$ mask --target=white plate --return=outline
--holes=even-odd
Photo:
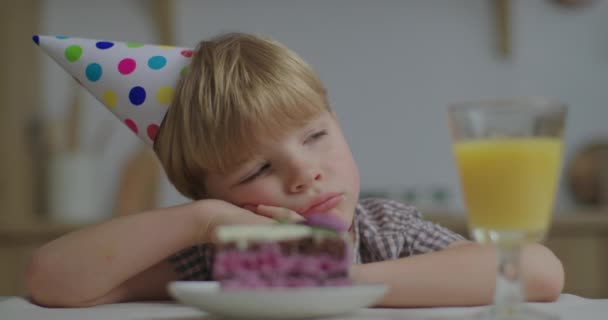
[[[181,303],[198,308],[210,314],[231,319],[302,319],[337,315],[354,311],[361,308],[370,306],[382,298],[389,287],[383,284],[367,284],[337,287],[297,288],[279,288],[259,290],[235,290],[225,291],[221,290],[217,282],[205,281],[176,281],[170,283],[168,288],[171,295]]]

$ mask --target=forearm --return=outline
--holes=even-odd
[[[389,292],[379,304],[381,306],[403,307],[440,306],[455,306],[489,304],[493,300],[496,281],[497,265],[495,249],[472,243],[465,243],[442,251],[389,261],[353,266],[353,275],[357,281],[387,283],[391,285]],[[540,301],[557,299],[563,286],[563,270],[560,262],[549,250],[539,245],[530,245],[523,250],[522,276],[525,290],[528,301]]]
[[[121,217],[68,234],[45,245],[35,252],[28,269],[28,289],[35,299],[37,294],[43,295],[49,291],[76,296],[83,300],[92,299],[111,290],[134,275],[139,273],[179,250],[195,243],[200,234],[200,228],[198,207],[194,204],[167,209],[163,209]]]

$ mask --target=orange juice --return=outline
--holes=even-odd
[[[484,230],[516,232],[542,233],[548,228],[558,177],[562,145],[560,140],[556,138],[496,138],[498,139],[476,140],[459,142],[454,145],[454,151],[470,225],[474,229],[478,228]]]

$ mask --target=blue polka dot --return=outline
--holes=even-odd
[[[146,93],[145,89],[139,86],[136,86],[131,89],[129,93],[129,99],[133,105],[139,106],[139,105],[143,104],[146,98]]]
[[[102,69],[100,65],[96,63],[90,63],[86,68],[85,73],[88,80],[94,82],[100,79],[102,75]]]
[[[114,46],[114,44],[113,42],[105,41],[99,41],[96,43],[96,47],[99,49],[103,49],[101,50],[108,49]]]
[[[162,56],[152,56],[148,61],[148,66],[152,69],[157,70],[163,68],[166,64],[166,58]]]
[[[58,39],[67,39],[70,37],[68,36],[59,35],[55,37]]]
[[[39,37],[38,35],[34,35],[32,38],[34,42],[38,45],[39,45]]]

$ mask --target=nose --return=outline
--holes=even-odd
[[[293,171],[290,177],[290,181],[288,182],[288,186],[289,192],[294,193],[299,193],[308,190],[314,183],[323,180],[323,175],[320,169],[316,166],[310,164],[306,164],[302,163],[292,169]]]

